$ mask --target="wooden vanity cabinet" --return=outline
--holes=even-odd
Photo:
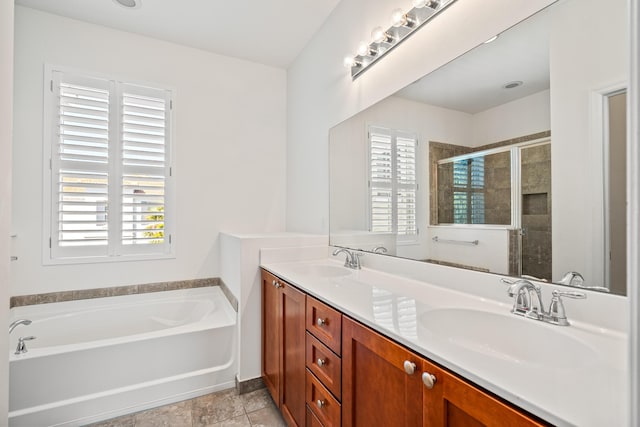
[[[436,427],[445,426],[449,427],[502,426],[506,427],[537,426],[546,425],[532,418],[506,403],[490,395],[383,336],[345,316],[343,320],[342,371],[342,423],[344,427],[382,425],[389,427],[406,427],[415,426]],[[436,381],[429,389],[421,377],[425,374],[434,376]]]
[[[420,376],[421,359],[401,346],[344,316],[342,335],[342,423],[343,427],[362,426],[422,426],[422,384]],[[415,375],[407,375],[404,369],[404,361],[416,364]]]
[[[289,284],[266,271],[262,271],[262,377],[274,401],[278,406],[285,420],[289,426],[305,426],[305,317],[306,301],[305,294]]]
[[[286,282],[263,270],[262,275],[262,376],[269,391],[289,426],[324,427],[344,426],[427,427],[528,427],[548,425],[424,358],[297,289]],[[424,373],[436,377],[430,389],[428,378],[423,380]]]

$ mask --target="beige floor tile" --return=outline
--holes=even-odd
[[[277,409],[272,405],[270,405],[265,408],[259,410],[248,414],[249,420],[253,427],[287,427],[282,417]]]
[[[253,412],[274,404],[268,391],[266,388],[264,388],[248,393],[244,394],[240,396],[246,412],[248,413]]]
[[[211,427],[251,427],[251,424],[246,414],[241,416],[237,417],[226,420],[216,424],[212,424]]]
[[[135,414],[135,427],[192,427],[192,420],[191,401],[185,401],[174,404],[142,412]]]
[[[107,420],[85,426],[88,427],[135,427],[135,417],[132,415],[129,415]]]
[[[240,397],[234,389],[230,390],[216,393],[203,396],[192,400],[193,426],[207,426],[241,416],[246,414]]]

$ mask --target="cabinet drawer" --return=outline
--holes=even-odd
[[[307,368],[306,375],[306,403],[311,410],[316,416],[323,426],[328,427],[337,427],[341,425],[341,405],[310,371]]]
[[[306,329],[310,332],[325,345],[338,355],[341,355],[341,313],[321,302],[307,295],[306,316]]]
[[[334,395],[338,400],[341,399],[341,359],[311,334],[307,332],[306,337],[306,367],[313,372],[316,376]]]
[[[318,418],[317,418],[308,405],[307,404],[306,411],[306,427],[324,427],[323,425]]]

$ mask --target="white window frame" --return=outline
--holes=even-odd
[[[419,243],[419,207],[417,202],[419,193],[419,177],[416,173],[420,170],[419,139],[417,133],[406,131],[393,129],[372,125],[367,126],[367,154],[368,162],[367,167],[368,191],[368,226],[370,231],[372,231],[372,193],[374,186],[372,182],[371,153],[371,132],[387,136],[391,139],[391,162],[392,166],[391,183],[387,186],[379,185],[380,189],[386,187],[391,191],[392,197],[392,228],[390,233],[396,236],[396,242],[400,245],[407,245]],[[399,138],[411,139],[415,141],[415,159],[416,179],[415,184],[403,184],[398,182],[398,175],[397,170],[398,158],[397,139]],[[404,190],[413,190],[415,193],[415,233],[409,234],[398,234],[398,192]]]
[[[45,265],[95,263],[166,259],[175,258],[175,169],[173,165],[174,135],[175,134],[173,104],[175,89],[162,85],[137,81],[130,79],[90,72],[67,67],[45,64],[43,84],[43,210],[42,259]],[[55,155],[58,143],[57,99],[56,76],[60,73],[73,75],[74,81],[101,81],[109,87],[111,108],[109,114],[110,129],[118,130],[110,133],[110,145],[118,145],[114,152],[109,149],[110,160],[108,166],[110,176],[109,215],[117,226],[110,229],[108,244],[97,249],[91,246],[68,247],[63,249],[56,247],[54,233],[57,233],[57,191],[53,188],[57,181],[57,159]],[[122,245],[121,223],[122,219],[122,184],[123,168],[121,161],[120,101],[123,87],[135,88],[136,94],[143,96],[147,90],[155,93],[164,92],[164,99],[167,105],[165,127],[164,203],[163,225],[164,243],[148,245]]]

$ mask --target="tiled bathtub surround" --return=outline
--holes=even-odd
[[[78,290],[16,296],[11,297],[10,302],[10,308],[22,306],[41,304],[107,297],[157,292],[184,289],[212,286],[219,286],[236,312],[238,309],[238,301],[220,278],[205,278],[203,279],[198,279],[152,283],[135,285]]]

